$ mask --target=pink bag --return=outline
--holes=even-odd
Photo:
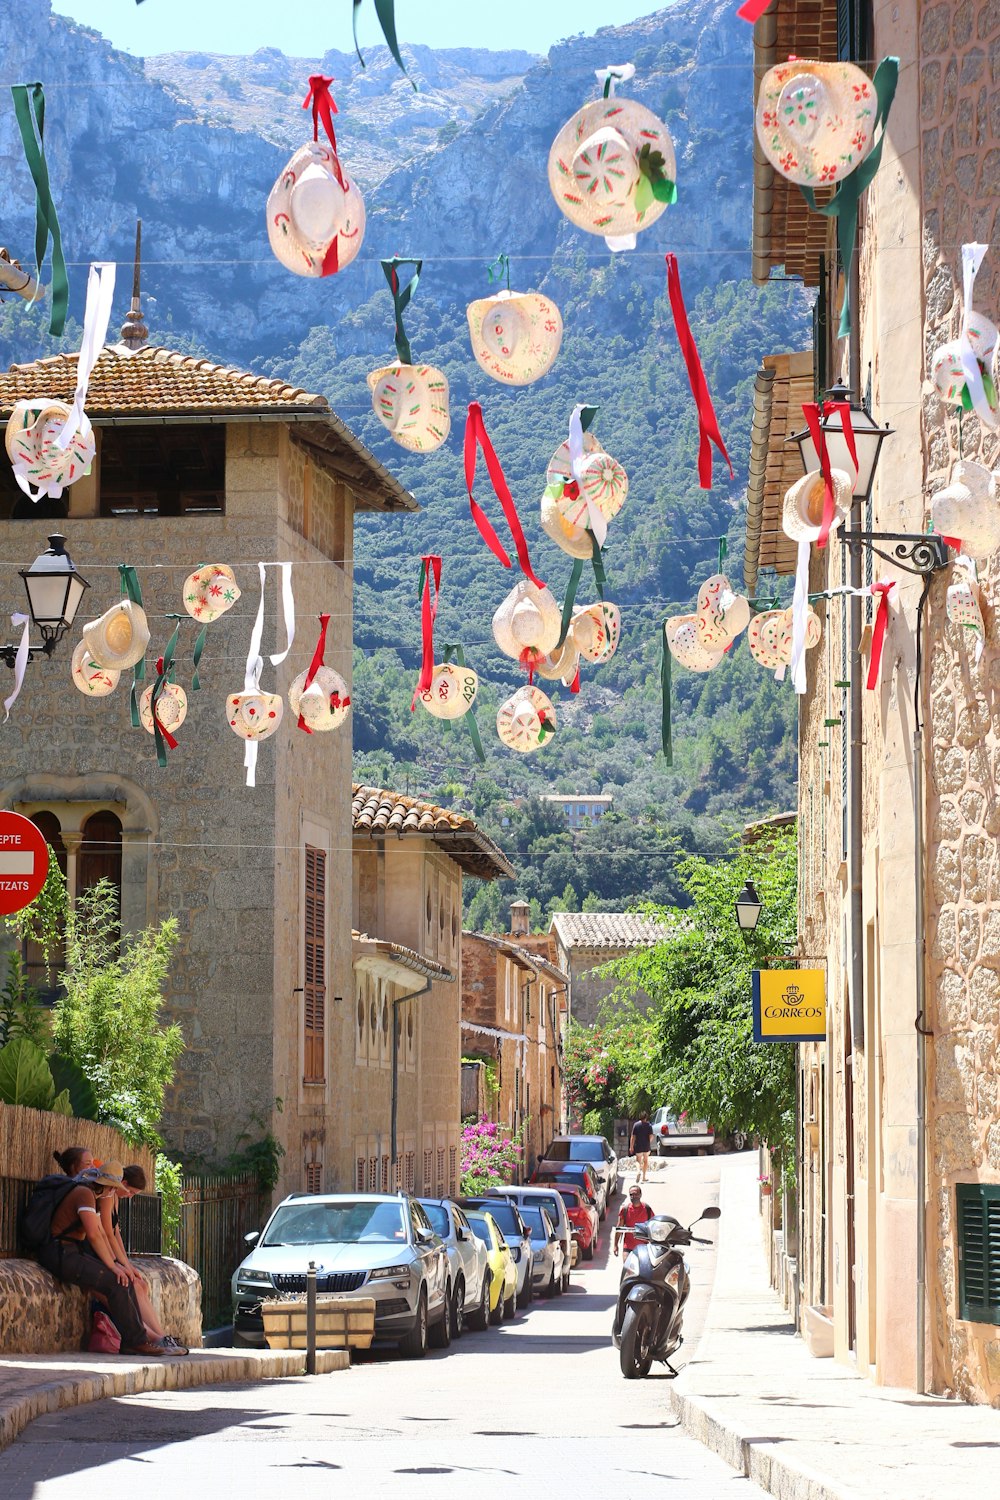
[[[95,1310],[92,1317],[91,1331],[87,1348],[88,1352],[95,1353],[115,1354],[121,1351],[121,1338],[118,1330],[106,1312]]]

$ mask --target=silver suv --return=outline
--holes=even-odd
[[[254,1246],[233,1275],[234,1335],[245,1344],[264,1346],[262,1301],[305,1291],[308,1262],[316,1262],[318,1292],[375,1299],[375,1338],[395,1341],[404,1355],[422,1357],[429,1343],[444,1348],[451,1342],[452,1301],[448,1253],[419,1203],[405,1194],[292,1194],[276,1207],[261,1234],[247,1236]]]

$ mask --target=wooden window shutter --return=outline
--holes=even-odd
[[[312,1084],[325,1083],[325,1014],[326,996],[325,973],[326,941],[326,851],[306,844],[305,897],[304,907],[305,967],[303,995],[304,1007],[304,1039],[303,1082]]]
[[[959,1270],[959,1317],[966,1320],[1000,1325],[1000,1184],[958,1184],[956,1194]]]

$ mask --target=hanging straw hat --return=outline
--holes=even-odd
[[[620,610],[615,604],[602,601],[574,609],[570,630],[576,646],[582,656],[591,662],[597,663],[609,660],[615,653],[619,644],[621,625]]]
[[[933,494],[931,501],[931,516],[934,529],[943,535],[959,539],[964,553],[975,559],[986,560],[1000,545],[1000,506],[998,502],[996,479],[984,465],[970,460],[960,460],[953,465],[949,485]]]
[[[87,623],[83,628],[83,642],[92,660],[108,670],[122,671],[134,666],[143,658],[150,639],[150,633],[145,613],[141,606],[126,598],[120,600],[103,614],[98,620]]]
[[[60,400],[19,400],[14,406],[6,426],[5,443],[15,476],[21,488],[34,500],[45,497],[60,498],[64,488],[89,472],[95,453],[95,440],[90,422],[84,413],[79,429],[64,450],[56,443],[70,415],[70,408]],[[31,485],[37,489],[38,494],[32,494]]]
[[[556,648],[561,632],[561,614],[557,601],[547,587],[538,587],[524,577],[516,584],[497,609],[492,622],[493,634],[501,650],[515,660],[531,664],[540,657],[548,654]]]
[[[472,669],[450,662],[435,665],[430,686],[418,696],[429,713],[441,719],[454,720],[464,715],[472,707],[478,688],[478,676]]]
[[[447,438],[450,428],[448,380],[441,370],[429,365],[411,365],[398,363],[371,371],[367,377],[374,411],[398,444],[412,451],[427,452],[437,449]]]
[[[519,293],[503,290],[492,296],[474,301],[466,308],[473,353],[480,367],[495,379],[507,385],[522,386],[536,381],[549,371],[559,352],[563,330],[561,314],[554,303],[539,293]]]
[[[632,235],[656,222],[666,207],[666,202],[654,197],[640,210],[635,197],[644,176],[643,165],[653,161],[656,176],[676,181],[676,162],[672,140],[666,127],[652,112],[634,100],[613,96],[586,104],[564,125],[553,142],[548,161],[549,186],[559,207],[573,224],[593,234],[614,238]]]
[[[756,131],[761,147],[776,171],[789,181],[806,186],[833,184],[848,176],[870,152],[873,144],[877,102],[873,82],[856,66],[847,62],[823,62],[792,59],[770,69],[761,81],[756,114]]]
[[[300,673],[288,687],[288,706],[297,718],[301,717],[311,732],[328,732],[340,726],[347,718],[351,703],[346,683],[340,674],[326,665],[320,665],[310,686],[306,687],[307,672]]]
[[[716,668],[723,659],[724,652],[709,650],[701,644],[697,628],[697,616],[692,613],[666,619],[664,626],[666,642],[673,657],[682,665],[694,672],[706,672]]]
[[[106,669],[92,659],[84,641],[80,641],[74,649],[71,665],[72,680],[80,692],[91,698],[100,698],[109,695],[117,686],[120,679],[120,671]]]
[[[229,610],[241,596],[232,568],[225,564],[208,564],[191,573],[184,582],[183,597],[185,608],[192,617],[203,623],[210,623]]]
[[[580,482],[581,495],[575,500],[565,499],[558,501],[560,516],[568,526],[585,527],[587,516],[587,501],[596,506],[608,523],[620,512],[628,493],[628,476],[622,465],[604,451],[597,440],[589,431],[584,436],[584,469]],[[574,479],[568,439],[558,447],[550,460],[546,474],[547,486],[560,482],[567,485]]]
[[[786,491],[783,504],[782,531],[794,541],[813,541],[820,535],[825,503],[825,488],[822,474],[817,470],[806,474]],[[831,469],[834,500],[834,514],[830,530],[836,530],[849,515],[853,494],[853,481],[846,471]]]
[[[547,695],[534,685],[524,685],[502,704],[497,714],[497,733],[503,744],[521,753],[530,753],[540,748],[557,729],[556,710]]]
[[[970,558],[958,557],[955,563],[956,574],[955,581],[948,586],[946,597],[946,609],[949,623],[972,631],[976,642],[975,654],[977,662],[982,650],[986,632],[981,603],[981,591],[975,575],[975,568]]]
[[[160,727],[173,734],[183,724],[187,714],[188,706],[187,696],[183,687],[176,683],[166,682],[163,686],[157,701],[157,717]],[[139,714],[142,727],[150,734],[154,734],[154,722],[152,708],[152,697],[155,687],[155,683],[146,687],[139,700]]]
[[[726,650],[748,626],[751,617],[749,602],[744,596],[733,594],[729,579],[721,574],[715,574],[706,580],[698,591],[697,624],[699,640],[704,647],[711,651]]]
[[[579,669],[580,661],[580,652],[571,630],[562,644],[536,663],[535,670],[542,679],[553,681],[561,681],[567,686],[572,684]]]
[[[967,375],[962,361],[963,343],[959,340],[953,340],[938,347],[931,359],[931,378],[941,398],[949,404],[962,405],[967,385]],[[1000,346],[1000,332],[990,319],[977,311],[972,311],[965,320],[965,330],[976,358],[985,369],[992,359],[995,366]],[[997,388],[994,375],[992,381],[995,393]],[[991,405],[996,409],[995,400]]]
[[[759,664],[771,670],[781,670],[790,665],[793,641],[793,611],[789,609],[766,611],[754,616],[748,627],[748,643],[752,654]],[[821,637],[821,622],[813,609],[809,606],[806,623],[805,648],[812,649],[818,644]]]
[[[590,530],[585,525],[572,525],[564,519],[564,510],[569,509],[569,503],[546,490],[543,494],[540,505],[540,523],[543,531],[566,553],[574,558],[586,560],[592,558],[593,550]]]
[[[358,255],[364,235],[366,219],[364,201],[354,179],[348,181],[330,144],[314,140],[298,148],[275,183],[267,199],[267,229],[272,251],[285,267],[300,276],[319,277],[345,267]]]
[[[257,690],[237,692],[229,696],[226,701],[226,714],[230,727],[241,739],[252,741],[261,741],[273,735],[281,724],[283,713],[283,701],[280,695]]]

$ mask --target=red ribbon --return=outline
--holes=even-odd
[[[819,459],[820,473],[824,483],[824,509],[816,544],[818,548],[826,548],[834,519],[835,509],[833,482],[825,432],[820,421],[821,409],[817,402],[803,403],[802,411]],[[856,446],[848,402],[823,402],[822,407],[822,416],[840,414],[845,442],[855,469],[855,480],[859,469]]]
[[[338,112],[336,104],[329,90],[329,86],[335,80],[319,75],[313,75],[308,78],[309,89],[301,108],[306,109],[312,106],[314,133],[314,141],[318,141],[318,133],[321,120],[333,150],[334,160],[334,172],[341,187],[347,192],[347,183],[343,175],[339,160],[332,116]],[[328,274],[324,268],[323,274]]]
[[[768,7],[770,0],[744,0],[743,4],[739,7],[736,13],[737,17],[754,24],[761,17]]]
[[[441,556],[427,555],[422,557],[421,584],[422,605],[421,614],[422,646],[422,665],[411,703],[411,712],[415,710],[418,697],[432,686],[434,663],[433,629],[437,611],[441,571]]]
[[[889,593],[896,583],[892,582],[880,582],[871,585],[871,594],[880,596],[873,630],[871,652],[866,686],[868,690],[874,690],[878,682],[885,635],[888,623],[889,611]]]
[[[501,466],[486,431],[480,404],[474,401],[469,407],[464,439],[464,455],[465,477],[473,520],[491,552],[508,568],[512,567],[512,561],[502,545],[491,523],[473,495],[478,453],[481,447],[489,476],[511,531],[522,573],[539,589],[545,586],[536,576],[531,566],[527,545],[517,511]]]
[[[711,443],[715,444],[728,465],[731,477],[735,477],[733,467],[722,437],[695,341],[690,329],[681,287],[677,257],[669,252],[666,256],[668,291],[678,339],[698,413],[699,431],[699,448],[698,467],[700,488],[708,490],[712,488],[713,466]]]
[[[169,749],[176,749],[178,742],[167,727],[161,721],[158,710],[158,695],[156,689],[160,687],[160,682],[164,677],[164,657],[157,659],[156,670],[159,678],[151,698],[152,713],[156,724]]]
[[[935,530],[934,534],[940,536],[945,545],[957,551],[961,552],[963,543],[961,539],[943,534]]]
[[[578,694],[580,690],[580,667],[578,662],[573,680],[569,687],[570,694]]]
[[[316,647],[304,682],[303,691],[310,687],[324,661],[327,632],[330,617],[328,613],[319,615],[320,629]],[[298,720],[298,728],[309,734],[313,733],[300,712]]]

